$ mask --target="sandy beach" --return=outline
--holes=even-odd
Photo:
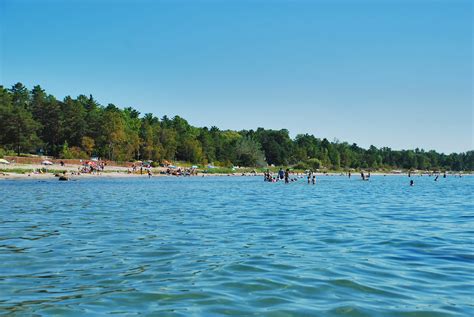
[[[35,164],[27,164],[13,163],[13,164],[0,165],[0,180],[9,180],[36,179],[40,180],[57,178],[57,174],[63,175],[62,171],[66,171],[65,176],[72,180],[84,178],[120,178],[143,177],[148,177],[146,169],[143,169],[143,174],[140,174],[139,168],[135,173],[130,173],[131,168],[122,166],[107,166],[104,171],[89,173],[77,173],[83,166],[78,164],[66,164],[62,166],[58,164],[49,165]],[[152,173],[152,177],[175,177],[177,176],[165,174],[167,167],[156,167],[151,169]],[[229,173],[206,173],[198,172],[195,176],[203,177],[216,176],[242,176],[242,172]],[[255,174],[245,173],[246,176],[253,176]],[[256,176],[263,176],[263,173],[257,173]]]
[[[33,164],[22,164],[16,163],[14,164],[8,164],[1,165],[0,179],[49,179],[56,178],[55,174],[63,174],[62,171],[66,171],[65,176],[72,180],[74,179],[100,177],[149,177],[144,170],[144,174],[136,173],[128,173],[128,168],[121,166],[108,166],[103,172],[87,173],[77,173],[83,167],[78,164],[66,164],[62,166],[58,164],[49,165]],[[159,173],[162,172],[163,168],[152,168],[153,176],[165,176]],[[18,170],[27,171],[32,171],[30,172],[18,172]]]
[[[82,166],[78,164],[67,164],[63,166],[56,164],[51,165],[31,164],[25,164],[16,163],[7,165],[1,165],[0,180],[20,180],[31,179],[44,180],[58,178],[58,174],[66,176],[70,180],[76,180],[86,178],[148,178],[147,172],[144,168],[142,175],[139,170],[134,173],[129,173],[130,168],[122,166],[107,166],[104,171],[89,173],[77,173]],[[259,176],[263,177],[263,173],[259,172],[258,173],[240,172],[238,170],[232,173],[208,173],[198,172],[195,176],[203,177],[242,176]],[[165,173],[168,168],[162,167],[151,168],[152,173],[152,177],[177,177],[174,175],[170,175]],[[373,176],[403,176],[407,173],[371,172]],[[326,173],[320,172],[313,173],[318,177],[337,176],[346,175],[339,172],[330,172]],[[352,172],[352,178],[360,178],[359,172]],[[292,176],[307,177],[301,173],[293,174],[292,172]],[[419,173],[413,173],[413,177],[419,175]],[[65,174],[61,173],[66,170]],[[469,174],[462,174],[467,176]]]

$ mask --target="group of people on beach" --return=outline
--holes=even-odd
[[[181,176],[197,176],[198,173],[196,168],[190,167],[192,168],[174,168],[176,169],[170,168],[168,167],[166,171],[165,172],[166,175]]]
[[[145,173],[147,176],[148,174],[148,178],[151,178],[153,174],[152,175],[151,166],[148,162],[148,164],[140,163],[133,163],[130,170],[130,168],[127,169],[127,173],[130,174],[134,174],[139,172],[141,176],[142,175]]]
[[[166,170],[159,173],[170,176],[197,176],[198,172],[196,168],[194,167],[189,168],[173,167],[168,166]],[[138,173],[141,175],[146,174],[149,178],[153,175],[152,170],[152,166],[149,164],[138,163],[134,163],[131,167],[127,169],[127,174],[134,174]]]
[[[82,165],[77,168],[78,172],[72,172],[72,175],[89,174],[99,174],[99,173],[104,171],[106,166],[107,166],[107,161],[102,161],[104,160],[98,161],[91,160],[86,161],[80,160],[80,164]],[[64,161],[60,161],[60,166],[65,166],[65,165]]]
[[[104,171],[105,169],[105,165],[104,163],[94,164],[89,164],[85,163],[80,167],[78,167],[78,173],[82,173],[97,174]]]

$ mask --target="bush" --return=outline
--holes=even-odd
[[[89,157],[86,152],[81,150],[81,148],[77,147],[71,147],[69,151],[72,156],[72,158],[79,159],[88,159]]]
[[[312,159],[309,159],[305,162],[308,168],[314,170],[319,169],[321,166],[322,165],[320,160],[315,158],[310,158]]]
[[[233,165],[233,164],[230,160],[226,160],[226,161],[215,161],[214,160],[213,165],[217,167],[227,168],[231,168]]]
[[[59,157],[63,159],[88,159],[89,157],[86,152],[82,151],[79,147],[73,147],[69,148],[67,142],[65,142],[60,153]]]
[[[235,171],[230,168],[220,167],[221,168],[205,169],[204,168],[203,173],[214,174],[231,174],[235,172]]]
[[[294,169],[301,170],[307,170],[308,168],[308,164],[304,162],[298,162],[297,164],[293,166]]]

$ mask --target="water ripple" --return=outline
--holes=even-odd
[[[201,316],[474,316],[474,254],[473,177],[449,178],[434,182],[428,178],[419,178],[415,187],[407,186],[407,177],[374,177],[368,183],[341,177],[320,177],[316,186],[308,185],[302,181],[287,185],[264,183],[260,177],[226,178],[82,179],[76,182],[2,181],[0,188],[0,315],[17,316],[33,315],[50,316],[118,315]]]

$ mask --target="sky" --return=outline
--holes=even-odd
[[[61,99],[67,95],[92,94],[103,106],[112,103],[120,107],[132,106],[143,114],[150,112],[159,117],[180,115],[196,126],[216,126],[222,129],[288,129],[292,138],[301,133],[313,134],[317,137],[356,143],[360,146],[387,146],[393,149],[432,149],[447,153],[473,150],[473,6],[470,0],[340,0],[288,1],[276,0],[206,1],[86,0],[82,1],[0,0],[0,84],[8,88],[18,81],[30,88],[38,84],[49,93]]]

